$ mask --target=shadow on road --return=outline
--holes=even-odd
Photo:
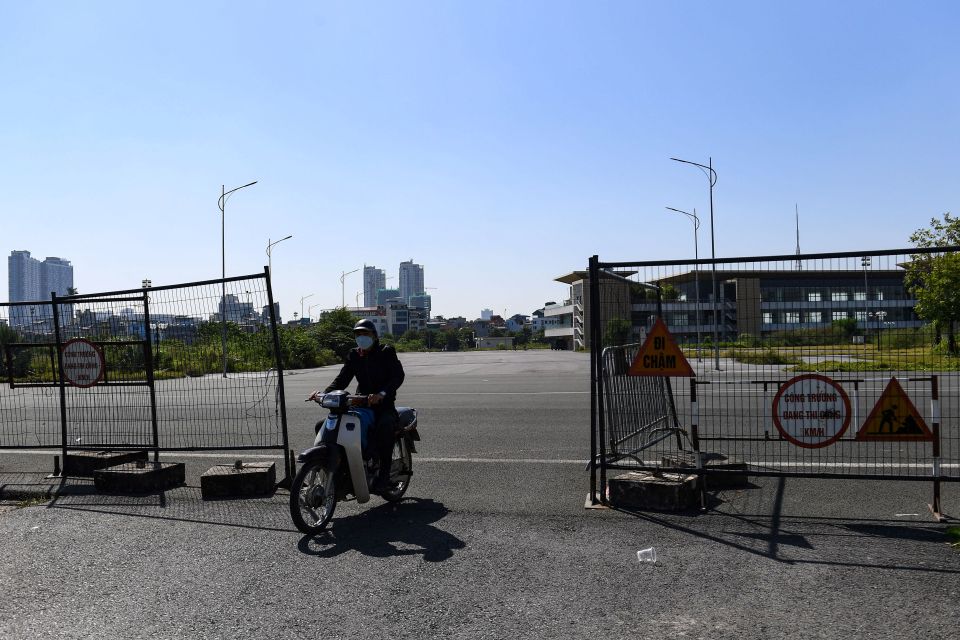
[[[131,518],[201,524],[256,530],[284,532],[295,531],[287,510],[285,493],[246,498],[203,500],[200,488],[186,485],[159,492],[134,494],[106,493],[100,492],[90,483],[71,480],[59,489],[52,497],[46,508],[80,511]]]
[[[331,528],[315,536],[304,536],[297,546],[302,553],[327,558],[334,557],[349,551],[355,551],[371,557],[386,557],[421,554],[426,562],[439,562],[452,558],[454,550],[466,548],[463,540],[433,525],[450,512],[443,504],[430,499],[411,498],[397,503],[388,503],[339,520],[335,519]]]
[[[743,552],[789,565],[812,565],[923,572],[960,575],[955,562],[938,566],[926,560],[910,564],[908,553],[887,563],[877,561],[873,543],[883,540],[939,545],[947,540],[941,524],[919,525],[915,523],[892,524],[887,521],[790,515],[783,514],[786,478],[779,478],[769,513],[749,514],[713,510],[720,502],[711,502],[710,509],[698,513],[702,518],[692,512],[669,514],[620,508],[616,510],[681,533]]]

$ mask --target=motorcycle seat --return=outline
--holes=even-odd
[[[399,417],[399,428],[402,430],[408,430],[416,425],[417,413],[415,409],[407,407],[395,407]]]

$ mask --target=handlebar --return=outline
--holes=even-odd
[[[348,394],[347,397],[351,406],[366,407],[370,407],[369,396],[367,395],[360,395]],[[322,390],[317,390],[310,395],[305,401],[306,402],[312,401],[320,404],[323,398],[326,393]]]

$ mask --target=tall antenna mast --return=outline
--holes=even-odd
[[[799,219],[798,206],[795,202],[796,235],[796,248],[797,264],[796,266],[797,270],[802,270],[802,264],[800,258],[801,253],[800,248],[799,223]]]

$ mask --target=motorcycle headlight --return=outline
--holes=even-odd
[[[333,410],[343,409],[347,407],[349,402],[347,393],[343,391],[336,391],[334,392],[328,393],[323,396],[320,403],[322,407]]]

